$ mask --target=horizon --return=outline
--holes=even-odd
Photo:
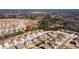
[[[14,12],[14,13],[17,12],[15,13],[24,12],[66,12],[64,13],[71,12],[77,12],[75,13],[79,12],[79,9],[0,9],[0,13],[1,13]]]

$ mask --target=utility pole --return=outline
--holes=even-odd
[[[18,9],[18,14],[17,14],[19,18],[20,9]]]

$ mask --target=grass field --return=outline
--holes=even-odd
[[[5,21],[14,21],[18,19],[0,19],[0,22]]]

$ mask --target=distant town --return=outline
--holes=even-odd
[[[0,9],[0,49],[78,49],[79,47],[79,9]]]

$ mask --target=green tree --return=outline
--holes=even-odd
[[[44,29],[44,30],[48,28],[49,24],[49,20],[48,19],[44,19],[40,21],[39,26],[40,29]]]

